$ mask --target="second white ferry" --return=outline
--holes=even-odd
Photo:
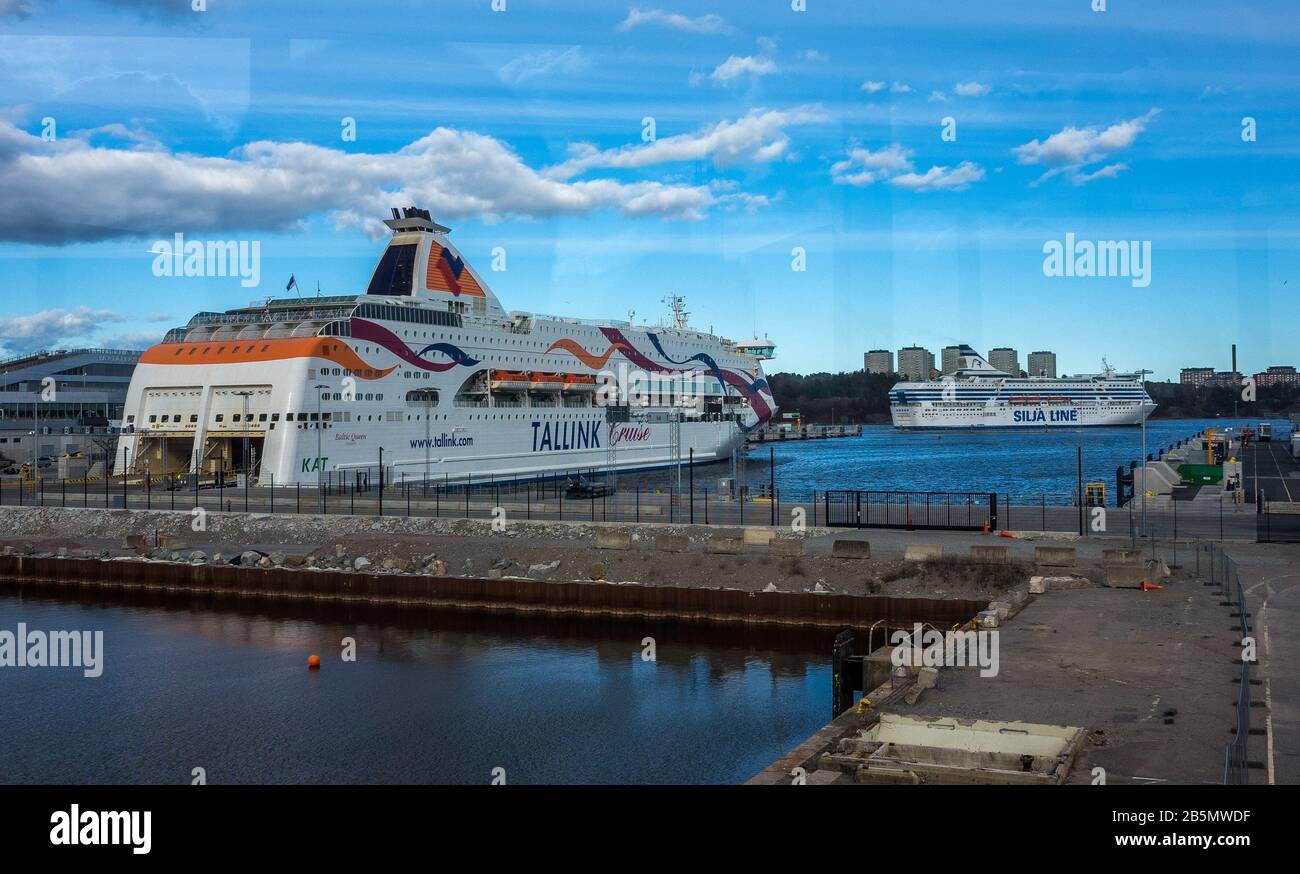
[[[735,342],[688,327],[681,299],[673,296],[673,323],[660,328],[504,311],[485,281],[447,239],[451,230],[435,223],[426,210],[406,208],[385,221],[393,233],[362,295],[275,300],[222,313],[201,312],[143,354],[128,390],[114,468],[135,473],[251,471],[261,485],[350,481],[356,475],[383,472],[386,479],[449,482],[554,476],[570,472],[646,469],[727,459],[777,408],[760,363],[774,354],[770,340]]]
[[[1058,378],[1024,377],[997,370],[969,346],[961,346],[955,373],[925,382],[899,382],[889,392],[891,416],[894,427],[902,429],[999,427],[1004,428],[1065,428],[1138,425],[1156,408],[1138,374],[1120,374],[1108,367],[1099,375]]]

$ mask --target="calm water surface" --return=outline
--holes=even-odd
[[[954,492],[997,492],[1025,496],[1047,495],[1048,502],[1070,502],[1076,488],[1076,448],[1083,448],[1084,480],[1106,482],[1108,496],[1114,489],[1116,468],[1141,459],[1141,429],[1135,427],[1062,430],[983,430],[934,432],[898,431],[887,425],[869,425],[861,437],[770,444],[775,461],[775,482],[780,491],[791,498],[829,489]],[[1211,427],[1222,428],[1235,423],[1225,420],[1182,420],[1149,420],[1147,427],[1147,446],[1150,453]],[[761,444],[746,453],[740,478],[754,487],[769,482],[769,444]],[[720,463],[696,469],[696,489],[716,487],[718,478],[728,476],[728,463]],[[663,473],[625,478],[625,485],[654,485],[665,481]],[[1287,423],[1278,421],[1274,431],[1289,430]]]
[[[774,639],[709,628],[657,627],[649,623],[595,624],[562,620],[485,620],[456,615],[333,611],[298,614],[23,596],[0,588],[0,627],[104,631],[104,673],[94,680],[71,668],[0,668],[0,782],[188,783],[193,767],[205,767],[208,782],[487,783],[499,766],[510,783],[737,783],[747,779],[824,725],[829,710],[829,642],[804,635]],[[343,663],[339,643],[345,635],[357,639],[358,661]],[[656,637],[657,662],[641,661],[641,640]],[[322,671],[306,670],[309,653],[322,654]]]

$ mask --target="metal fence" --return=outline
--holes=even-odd
[[[824,493],[824,518],[828,527],[977,530],[998,528],[998,496],[994,493],[904,492],[886,491],[833,490]]]
[[[792,524],[796,517],[812,528],[821,524],[821,492],[785,495],[778,489],[739,490],[697,489],[635,485],[621,488],[597,479],[583,483],[588,488],[572,489],[568,480],[486,480],[470,483],[443,483],[419,480],[381,481],[377,473],[361,471],[359,476],[324,481],[319,485],[275,485],[269,478],[260,485],[223,476],[197,478],[191,475],[161,478],[134,475],[104,479],[9,481],[0,483],[0,506],[32,506],[185,511],[198,507],[211,511],[340,515],[401,515],[421,517],[494,519],[505,513],[510,520],[640,522],[773,526]]]
[[[381,481],[378,468],[323,479],[320,485],[275,485],[270,478],[257,485],[228,476],[130,476],[62,480],[54,478],[0,481],[0,506],[34,506],[188,510],[198,506],[210,511],[343,515],[397,515],[491,519],[504,512],[509,519],[782,526],[793,525],[930,530],[1000,531],[1029,532],[1040,531],[1129,537],[1134,541],[1185,543],[1190,540],[1256,540],[1258,519],[1254,507],[1219,504],[1207,509],[1168,503],[1143,509],[1141,498],[1123,508],[1078,506],[1073,495],[854,490],[787,491],[770,484],[752,489],[690,488],[685,476],[681,488],[668,485],[622,484],[613,478],[581,477],[590,490],[570,490],[568,478],[545,480],[486,479],[465,484],[418,480]],[[1276,533],[1281,514],[1267,515]]]
[[[1260,496],[1258,503],[1258,512],[1256,518],[1256,540],[1261,543],[1300,543],[1300,514],[1293,512],[1279,512],[1275,504]],[[1295,505],[1287,505],[1288,510]]]
[[[1228,785],[1246,785],[1249,781],[1250,762],[1248,755],[1251,730],[1251,672],[1252,662],[1245,660],[1244,642],[1250,635],[1249,615],[1237,563],[1217,544],[1207,544],[1209,580],[1207,584],[1219,591],[1225,605],[1233,608],[1234,630],[1239,630],[1242,656],[1238,681],[1239,685],[1235,709],[1235,724],[1232,738],[1225,747],[1223,784]]]

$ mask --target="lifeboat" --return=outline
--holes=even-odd
[[[490,373],[489,379],[492,390],[508,390],[525,391],[529,389],[531,385],[529,372],[495,370]]]
[[[583,374],[493,370],[489,378],[493,390],[539,391],[547,392],[564,391],[595,391],[595,375]]]
[[[1051,405],[1073,405],[1072,399],[1062,396],[1036,396],[1022,395],[1020,396],[1014,396],[1008,399],[1008,403],[1015,405],[1022,405],[1029,406],[1046,404]]]
[[[594,392],[596,387],[596,379],[594,375],[586,374],[565,374],[565,379],[563,385],[564,392]]]

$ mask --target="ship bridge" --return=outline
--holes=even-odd
[[[734,345],[738,352],[749,355],[760,360],[770,360],[775,357],[776,343],[766,338],[737,341]]]

